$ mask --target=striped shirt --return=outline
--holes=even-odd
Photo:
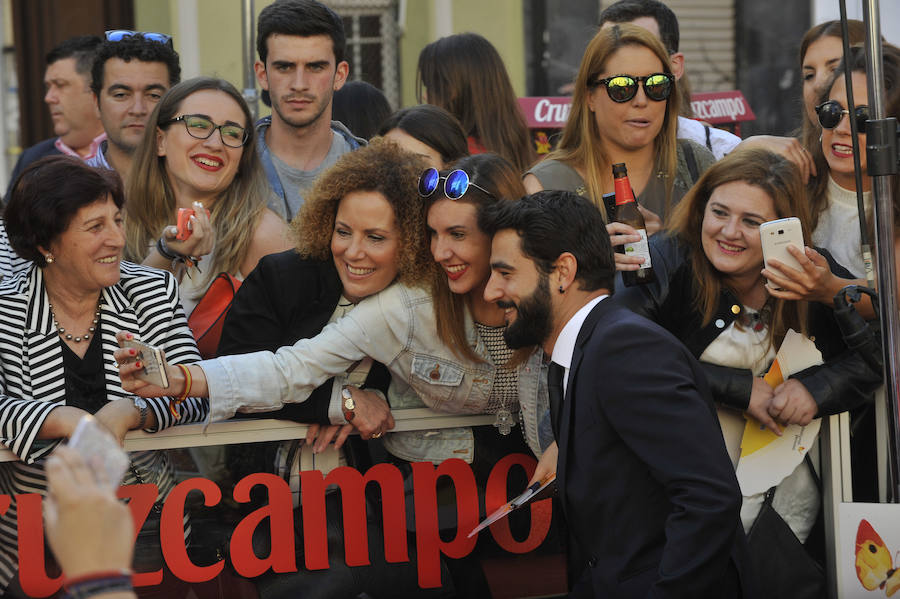
[[[0,493],[12,495],[27,493],[45,494],[46,484],[42,463],[59,441],[37,441],[38,432],[51,410],[65,404],[65,377],[61,341],[52,321],[41,269],[32,265],[29,269],[0,282],[0,434],[0,442],[16,454],[21,461],[0,463]],[[114,335],[121,330],[132,332],[140,340],[163,349],[169,363],[187,363],[199,360],[199,354],[179,303],[176,282],[170,273],[125,262],[120,265],[121,278],[116,285],[103,289],[100,304],[101,336],[107,399],[111,401],[131,396],[123,390],[112,355],[119,346]],[[123,483],[152,482],[159,486],[161,500],[174,485],[174,473],[164,452],[132,452],[132,468],[127,472]],[[16,498],[0,520],[0,589],[4,589],[16,574],[18,559]],[[190,398],[180,406],[181,418],[178,423],[202,422],[207,417],[208,403],[206,399]],[[154,412],[160,430],[176,423],[168,409],[169,398],[148,398],[149,409]]]

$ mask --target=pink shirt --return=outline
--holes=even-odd
[[[103,132],[93,139],[88,148],[89,148],[88,153],[84,156],[82,156],[63,142],[61,138],[57,138],[53,145],[63,154],[76,157],[85,160],[95,157],[101,144],[107,137],[105,132]]]

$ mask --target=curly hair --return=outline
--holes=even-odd
[[[303,257],[326,260],[331,260],[331,242],[339,203],[347,194],[357,191],[371,191],[380,193],[392,207],[401,242],[398,260],[398,281],[408,285],[428,286],[435,266],[426,235],[425,207],[418,195],[418,178],[425,166],[420,157],[403,150],[396,144],[385,140],[376,139],[369,145],[344,155],[328,170],[320,176],[291,225],[296,237],[297,250]]]

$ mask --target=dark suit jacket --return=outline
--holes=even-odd
[[[558,476],[561,502],[578,558],[570,567],[576,581],[573,597],[740,597],[738,575],[746,546],[740,521],[741,493],[719,429],[709,391],[698,363],[681,343],[659,326],[605,299],[593,309],[580,330],[572,359],[560,425]]]
[[[62,153],[56,148],[55,143],[58,137],[54,137],[40,142],[24,150],[17,161],[11,174],[9,184],[5,195],[3,199],[4,203],[8,203],[9,195],[16,180],[23,170],[31,163],[43,157]]]

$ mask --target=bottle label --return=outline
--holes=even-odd
[[[626,203],[635,201],[634,195],[628,178],[627,177],[616,178],[614,181],[614,187],[616,203],[617,206]]]
[[[640,266],[640,270],[651,268],[651,258],[649,250],[649,245],[645,229],[637,229],[636,232],[641,236],[641,240],[637,242],[624,244],[624,252],[626,256],[632,256],[643,257],[644,261]]]

